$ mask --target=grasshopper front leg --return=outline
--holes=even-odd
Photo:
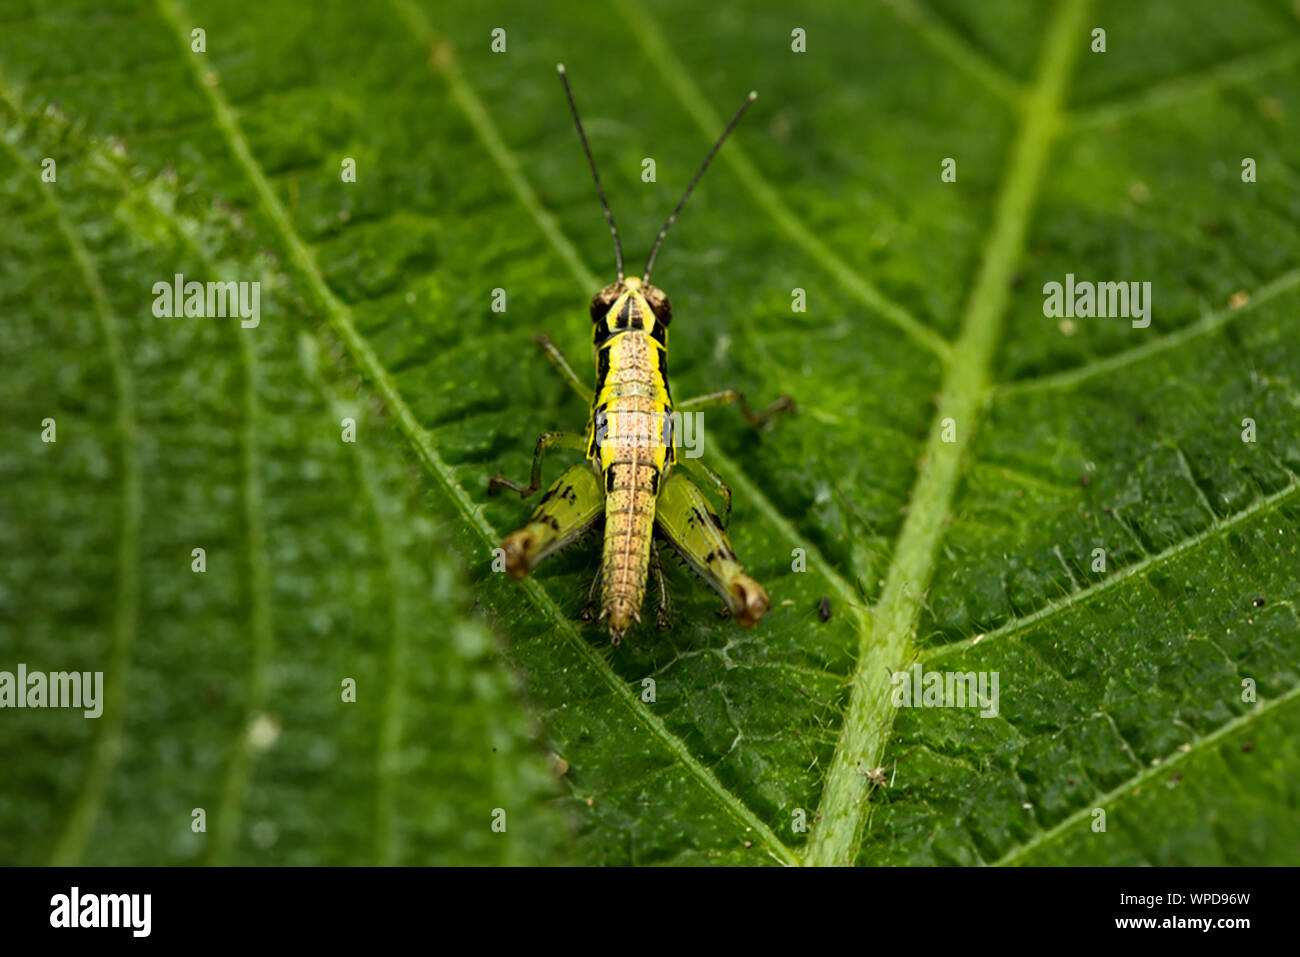
[[[680,472],[674,471],[664,480],[656,505],[656,527],[660,535],[722,598],[736,622],[747,629],[757,623],[770,608],[770,600],[762,587],[744,572],[734,553],[725,530],[700,489]]]
[[[583,399],[589,406],[593,397],[592,389],[582,381],[567,358],[555,343],[546,334],[539,334],[532,339],[564,379]]]
[[[534,510],[526,526],[507,536],[502,542],[507,572],[515,579],[522,579],[543,560],[581,537],[598,523],[604,513],[604,490],[600,479],[585,461],[569,468],[552,484]]]

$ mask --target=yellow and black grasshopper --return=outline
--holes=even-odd
[[[750,93],[713,147],[655,240],[642,278],[625,277],[621,243],[562,64],[558,70],[614,241],[618,277],[591,300],[590,313],[594,325],[593,352],[597,371],[595,392],[589,390],[557,347],[544,335],[535,340],[569,384],[592,405],[586,433],[543,432],[537,440],[528,486],[516,484],[499,473],[490,480],[489,492],[508,487],[526,498],[540,489],[542,458],[547,447],[583,450],[586,460],[569,468],[549,487],[524,527],[504,538],[505,569],[515,578],[523,578],[544,559],[604,523],[603,559],[582,615],[585,621],[595,617],[595,593],[600,585],[600,618],[606,620],[613,643],[618,644],[633,621],[638,621],[650,572],[656,576],[660,594],[658,625],[669,628],[667,592],[658,552],[660,543],[667,545],[724,598],[727,610],[742,627],[752,627],[771,607],[765,590],[744,572],[731,547],[725,526],[699,488],[672,466],[681,464],[711,485],[724,501],[727,518],[731,510],[731,489],[696,458],[676,455],[677,431],[673,425],[684,414],[734,401],[752,426],[777,413],[794,409],[790,398],[782,396],[761,414],[753,414],[741,392],[730,388],[673,404],[667,377],[667,332],[673,313],[667,296],[648,282],[659,246],[715,154],[757,94]]]

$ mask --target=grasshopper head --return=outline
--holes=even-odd
[[[656,326],[666,329],[672,319],[672,308],[668,297],[659,289],[635,277],[628,277],[601,289],[591,301],[590,312],[597,338],[602,339],[619,331],[637,329],[652,333],[656,331]]]

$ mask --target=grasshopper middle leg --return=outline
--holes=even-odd
[[[530,474],[530,483],[526,486],[510,481],[500,471],[490,479],[488,489],[489,495],[501,488],[507,488],[518,493],[524,500],[541,488],[541,469],[545,450],[550,447],[568,448],[585,451],[587,442],[585,437],[576,433],[560,431],[549,431],[540,433],[536,444]]]
[[[651,550],[650,569],[657,582],[659,593],[659,603],[657,613],[657,627],[662,630],[669,630],[672,626],[671,605],[667,589],[667,584],[663,570],[659,544],[656,540],[652,545]]]
[[[749,426],[758,427],[783,415],[793,413],[796,407],[793,399],[787,395],[781,395],[762,412],[756,413],[751,409],[743,393],[736,389],[727,389],[708,393],[676,403],[675,410],[682,413],[698,411],[706,408],[735,403]]]
[[[581,621],[588,622],[596,620],[599,605],[598,600],[598,593],[603,569],[598,568],[590,586],[585,603],[578,617]]]

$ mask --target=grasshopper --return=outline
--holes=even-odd
[[[649,576],[653,573],[659,589],[658,626],[670,627],[669,604],[659,551],[661,544],[675,552],[722,597],[727,612],[743,627],[753,627],[771,607],[766,591],[744,571],[732,548],[725,528],[731,512],[731,490],[718,475],[694,458],[675,454],[675,415],[735,402],[748,423],[757,426],[777,414],[793,411],[794,403],[783,395],[761,414],[753,413],[740,390],[725,389],[674,404],[667,375],[667,335],[673,312],[667,295],[649,283],[651,270],[664,237],[717,152],[757,95],[750,93],[718,139],[657,236],[641,278],[625,276],[621,242],[563,65],[558,71],[614,242],[617,279],[596,294],[590,303],[596,383],[594,392],[586,386],[560,350],[544,335],[534,340],[568,383],[591,405],[586,433],[544,431],[536,442],[528,485],[512,482],[499,473],[489,481],[489,494],[506,487],[526,499],[540,489],[543,455],[552,446],[582,451],[585,459],[565,471],[550,485],[524,527],[504,538],[502,545],[507,573],[522,579],[543,560],[604,523],[603,557],[581,618],[593,619],[599,586],[599,618],[606,621],[612,643],[618,645],[633,621],[639,622]],[[673,466],[680,464],[712,487],[725,503],[725,517],[720,519],[699,487]]]

